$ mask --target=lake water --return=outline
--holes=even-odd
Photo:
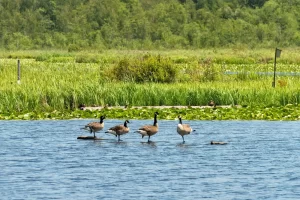
[[[95,135],[108,139],[99,141],[87,140],[77,140],[77,136],[90,134],[80,128],[92,120],[26,121],[0,121],[0,199],[6,200],[15,199],[118,199],[247,199],[300,199],[300,122],[260,121],[188,121],[183,119],[183,123],[190,123],[197,132],[185,137],[186,143],[182,145],[182,138],[176,132],[177,121],[167,121],[159,120],[160,132],[150,138],[154,143],[146,143],[147,139],[132,131],[128,134],[120,137],[123,141],[117,143],[117,138],[111,135],[106,135],[103,131]],[[152,120],[131,120],[129,126],[131,130],[135,130],[144,124],[152,123]],[[123,123],[123,120],[113,120],[105,119],[105,129],[115,125]],[[210,145],[210,140],[228,142],[228,145]]]

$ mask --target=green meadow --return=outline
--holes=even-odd
[[[213,119],[217,120],[238,119],[291,120],[299,120],[300,113],[298,104],[300,100],[300,88],[299,84],[300,76],[300,63],[299,48],[284,49],[277,61],[276,88],[272,87],[274,64],[274,49],[253,49],[235,48],[228,49],[186,50],[154,51],[115,50],[70,52],[66,51],[0,51],[0,119],[58,119],[81,118],[92,118],[100,116],[100,111],[82,111],[77,108],[81,104],[88,106],[121,106],[128,105],[129,109],[103,109],[101,113],[105,113],[112,118],[132,118],[141,119],[152,118],[153,109],[134,109],[129,106],[199,106],[206,105],[210,100],[214,100],[217,105],[231,105],[233,108],[223,108],[219,107],[203,109],[162,109],[160,118],[167,119],[173,119],[179,114],[183,115],[188,119]],[[17,82],[17,59],[20,59],[21,73],[20,85]],[[242,108],[235,108],[238,104]]]

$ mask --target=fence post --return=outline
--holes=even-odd
[[[276,70],[276,58],[278,57],[279,58],[281,54],[281,50],[277,48],[275,50],[275,54],[274,69],[274,75],[273,79],[272,86],[273,87],[275,88],[275,84]]]
[[[18,59],[17,65],[18,69],[17,72],[18,70],[17,75],[17,83],[20,84],[21,83],[20,79],[21,73],[20,60]]]

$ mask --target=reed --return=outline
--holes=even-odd
[[[219,105],[241,105],[254,106],[258,105],[269,106],[278,106],[290,104],[299,104],[300,99],[299,78],[295,76],[277,76],[278,83],[276,88],[271,88],[272,76],[260,75],[256,72],[272,72],[273,64],[267,59],[272,58],[271,50],[259,50],[252,52],[248,50],[243,51],[237,50],[226,51],[221,49],[200,51],[155,51],[150,54],[165,56],[169,58],[178,69],[179,73],[174,82],[166,84],[149,82],[141,84],[137,84],[133,82],[123,82],[112,80],[111,70],[121,60],[125,58],[134,59],[139,59],[148,52],[140,51],[113,51],[97,52],[79,52],[75,53],[63,52],[43,52],[39,51],[29,52],[0,52],[0,72],[1,76],[0,83],[0,112],[25,111],[39,111],[68,110],[76,109],[81,102],[88,106],[95,105],[104,105],[108,104],[112,106],[125,105],[141,106],[176,105],[207,105],[208,101],[212,99]],[[292,50],[286,50],[291,52],[290,57],[283,57],[276,68],[283,72],[299,72],[297,63],[300,60]],[[17,63],[16,58],[21,58],[21,84],[16,83]],[[228,74],[224,72],[237,72],[237,74]],[[84,57],[84,53],[89,55]]]
[[[233,85],[220,83],[193,84],[193,85],[187,83],[181,84],[157,84],[151,83],[138,85],[130,83],[107,83],[100,86],[95,84],[93,85],[87,84],[75,85],[68,82],[69,85],[54,84],[54,83],[40,87],[24,84],[12,86],[6,90],[2,89],[0,95],[0,110],[40,110],[42,111],[53,110],[76,109],[79,104],[83,103],[87,105],[104,105],[108,104],[112,106],[126,105],[141,106],[178,105],[206,105],[212,99],[219,105],[253,105],[276,106],[290,104],[299,104],[300,95],[299,88],[279,88],[273,89],[269,87],[264,87],[260,82],[256,83],[241,84],[231,83]]]

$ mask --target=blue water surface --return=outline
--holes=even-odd
[[[0,121],[0,199],[6,200],[25,199],[129,199],[253,199],[300,199],[300,122],[296,121],[289,122],[285,121],[191,121],[183,120],[184,123],[188,123],[197,131],[185,137],[186,141],[183,145],[181,136],[176,133],[177,120],[159,120],[159,132],[151,138],[152,143],[147,143],[147,139],[134,132],[142,125],[151,124],[153,120],[130,120],[130,133],[120,137],[124,141],[118,142],[114,135],[106,135],[103,130],[95,135],[108,140],[76,140],[79,135],[91,135],[87,131],[79,129],[92,120],[64,120],[50,121]],[[105,129],[118,124],[122,124],[124,120],[115,120],[105,119]],[[211,140],[227,142],[227,145],[210,145]]]

